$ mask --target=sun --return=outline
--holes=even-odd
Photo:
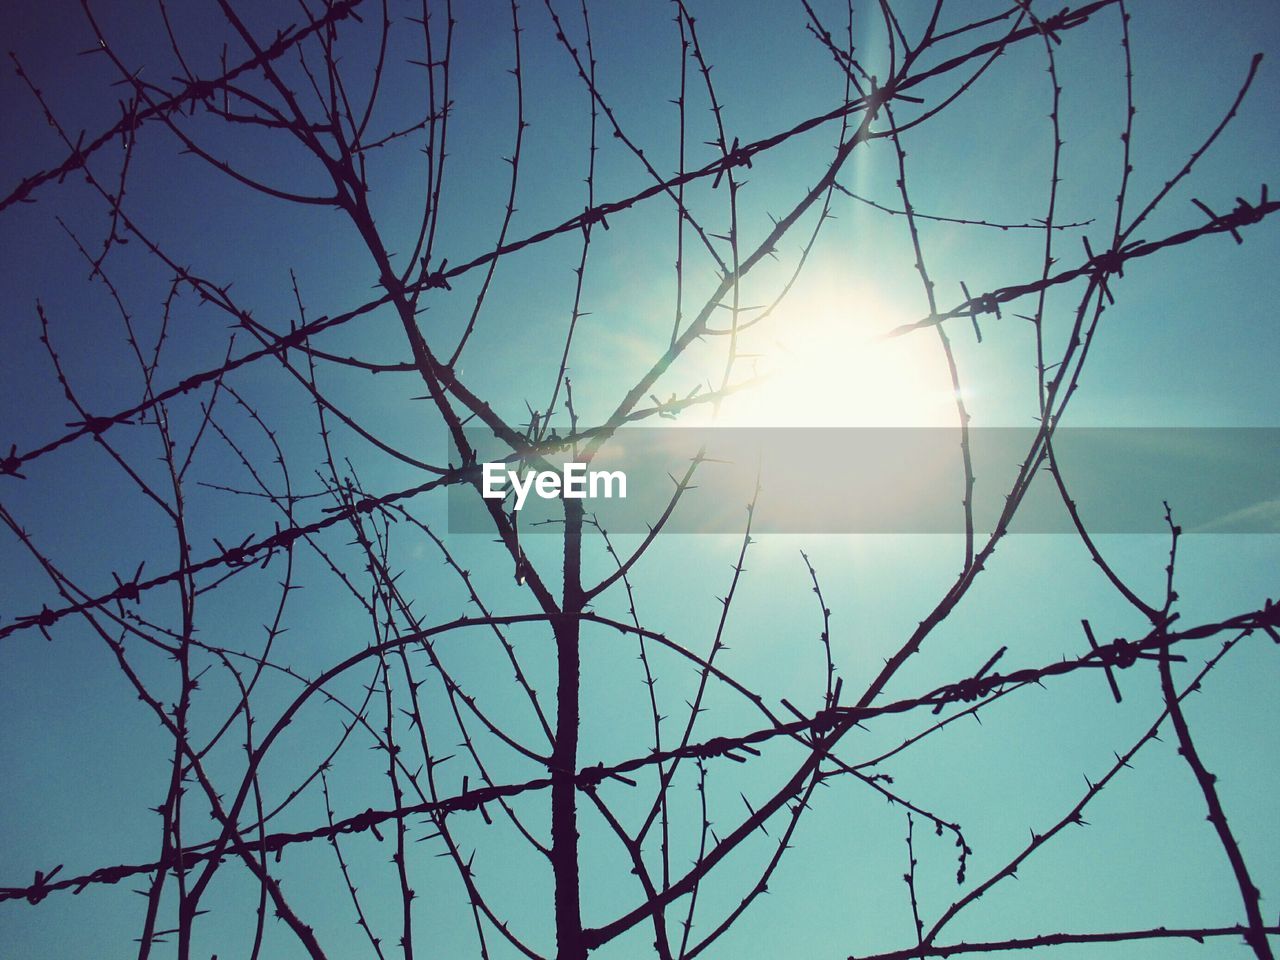
[[[927,330],[891,339],[885,335],[899,324],[917,319],[870,287],[847,282],[829,281],[784,300],[772,316],[742,332],[731,383],[759,380],[724,400],[715,423],[735,427],[816,427],[953,426],[956,422],[955,394],[945,357],[937,337]]]

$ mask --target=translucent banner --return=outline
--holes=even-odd
[[[478,458],[472,482],[451,487],[447,514],[451,533],[493,533],[485,492],[505,513],[515,513],[522,533],[557,532],[563,519],[564,497],[580,499],[586,512],[612,533],[641,533],[658,524],[670,533],[725,533],[742,531],[747,504],[755,502],[753,530],[763,533],[958,533],[966,530],[964,449],[959,428],[771,428],[767,429],[626,427],[601,442],[592,457],[591,438],[568,443],[552,438],[516,451],[487,430],[468,429],[468,439]],[[1165,532],[1165,500],[1185,533],[1280,533],[1280,428],[1062,428],[1052,436],[1052,458],[1083,525],[1093,534]],[[970,431],[968,451],[974,477],[973,524],[977,533],[990,533],[1004,519],[1020,473],[1029,465],[1035,473],[1008,526],[1011,533],[1071,533],[1075,529],[1036,428],[983,428]]]

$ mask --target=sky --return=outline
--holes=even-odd
[[[905,219],[836,191],[824,220],[815,206],[740,285],[740,307],[778,306],[740,336],[729,379],[764,384],[662,424],[741,428],[955,426],[955,391],[935,333],[886,334],[929,315]],[[0,638],[0,885],[17,886],[60,863],[65,875],[156,858],[173,747],[89,624],[74,617]],[[678,295],[676,206],[661,194],[596,225],[576,296],[584,232],[573,229],[500,258],[456,374],[512,425],[546,413],[571,315],[579,312],[567,368],[582,423],[602,422],[717,286],[716,263],[689,227]],[[602,112],[594,107],[544,3],[520,5],[520,101],[509,4],[456,2],[446,162],[432,263],[462,264],[494,248],[505,218],[518,120],[525,121],[508,242],[559,225],[594,203],[630,197],[654,181]],[[1270,220],[1129,262],[1101,321],[1064,427],[1278,428],[1277,225]],[[1095,670],[1015,691],[876,767],[901,796],[965,828],[969,879],[958,886],[955,841],[916,817],[917,896],[926,925],[1058,818],[1144,733],[1162,707],[1154,663],[1121,673],[1121,704]],[[1088,828],[1072,827],[945,928],[943,941],[1240,921],[1240,898],[1194,782],[1166,729],[1087,807]],[[726,616],[717,663],[784,715],[783,699],[812,715],[826,691],[822,606],[829,608],[831,650],[850,703],[955,580],[965,556],[961,535],[782,533],[755,535]],[[1134,118],[1129,216],[1179,171],[1229,109],[1257,51],[1264,61],[1237,116],[1133,237],[1151,241],[1204,223],[1193,197],[1222,214],[1277,179],[1280,15],[1266,0],[1131,0]],[[44,445],[77,420],[49,357],[54,352],[81,405],[99,415],[133,406],[146,389],[115,301],[76,246],[101,251],[111,211],[75,172],[0,212],[0,455]],[[902,135],[911,201],[925,215],[1016,225],[1007,229],[925,220],[918,233],[940,306],[1041,275],[1045,215],[1053,160],[1052,87],[1041,42],[1011,48],[946,110]],[[261,196],[212,167],[153,122],[130,151],[126,210],[147,236],[282,335],[296,319],[338,315],[376,298],[377,269],[343,212]],[[706,955],[848,957],[913,946],[904,812],[869,785],[844,777],[818,789],[768,890]],[[226,378],[261,421],[224,393],[200,435],[208,385],[167,406],[179,450],[201,438],[183,487],[194,557],[271,533],[285,516],[251,489],[297,492],[296,522],[324,517],[328,471],[314,402],[281,363],[267,358]],[[962,602],[881,696],[907,698],[971,674],[1001,646],[1003,672],[1084,654],[1083,618],[1106,639],[1141,636],[1145,625],[1071,535],[1008,536]],[[133,480],[163,481],[154,426],[109,430],[118,457],[83,437],[0,479],[0,505],[56,568],[95,596],[134,572],[171,570],[179,555],[171,524]],[[257,653],[289,582],[272,662],[308,678],[370,644],[369,573],[341,523],[284,561],[246,568],[199,598],[199,640]],[[689,2],[730,142],[754,143],[841,104],[846,77],[808,30],[800,2]],[[1052,256],[1065,269],[1106,248],[1124,161],[1125,69],[1118,12],[1108,9],[1055,44],[1061,149]],[[1272,797],[1280,787],[1276,646],[1256,635],[1232,648],[1185,709],[1271,918],[1280,876]],[[623,132],[663,177],[679,164],[680,37],[673,3],[589,4],[597,89]],[[645,669],[654,671],[668,745],[682,732],[699,677],[686,660],[601,627],[584,628],[580,765],[619,762],[653,747]],[[712,648],[744,536],[743,532],[660,536],[594,611],[666,634],[703,655]],[[57,2],[5,11],[5,39],[72,141],[115,124],[126,94],[78,4]],[[188,290],[170,298],[171,274],[137,239],[112,248],[104,267],[147,356],[165,331],[155,380],[166,387],[257,346]],[[0,904],[0,957],[134,956],[145,905],[137,881]],[[966,318],[948,324],[965,404],[975,427],[1036,426],[1034,297],[981,318],[981,343]],[[1175,571],[1182,624],[1224,619],[1275,598],[1280,540],[1274,533],[1184,536]],[[446,463],[449,441],[416,376],[317,365],[322,394],[388,446],[419,462]],[[506,820],[449,819],[495,909],[545,955],[552,950],[550,870]],[[737,233],[746,251],[823,176],[841,132],[833,120],[756,156],[739,177]],[[333,957],[372,955],[328,844],[291,845],[277,868],[292,901]],[[325,192],[325,171],[280,129],[232,126],[197,111],[181,127],[243,173],[297,193]],[[493,635],[474,627],[445,635],[436,651],[453,678],[521,742],[536,743],[540,730]],[[437,838],[413,844],[417,931],[433,955],[480,956],[466,895]],[[370,206],[387,249],[409,255],[421,215],[425,160],[420,132],[369,151]],[[529,613],[534,603],[493,537],[450,529],[445,496],[408,500],[495,613]],[[0,75],[0,191],[60,162],[68,148],[13,70]],[[403,591],[433,624],[476,609],[432,537],[402,516],[388,548]],[[261,783],[267,809],[284,800],[337,745],[350,716],[316,696],[268,755]],[[617,839],[585,799],[581,806],[584,920],[597,926],[630,909],[644,896]],[[242,866],[228,861],[202,901],[194,955],[247,956],[259,890]],[[155,3],[93,8],[115,54],[153,84],[172,87],[182,74]],[[403,130],[427,110],[414,6],[395,2],[385,81],[370,129]],[[794,744],[775,743],[749,764],[711,763],[706,798],[717,828],[728,832],[797,762]],[[709,933],[753,885],[784,827],[772,820],[700,888],[694,937]],[[327,774],[336,817],[392,805],[384,759],[358,728]],[[389,847],[366,834],[343,842],[368,919],[393,948],[401,902]],[[0,627],[66,601],[9,528],[0,531]],[[246,55],[213,3],[168,9],[187,67],[203,77]],[[374,493],[410,488],[432,475],[331,421],[338,471]],[[379,307],[316,338],[328,354],[396,364],[410,355],[395,312]],[[447,357],[466,328],[486,273],[479,267],[424,297],[419,329]],[[1162,596],[1169,545],[1164,534],[1107,534],[1097,548],[1143,598]],[[848,192],[900,211],[898,156],[883,138],[856,148],[837,179]],[[706,336],[652,388],[659,400],[721,385],[729,337]],[[1060,957],[1250,957],[1238,937],[1209,941],[1054,948]],[[693,59],[687,63],[686,164],[691,170],[719,157],[706,87]],[[507,631],[544,706],[555,703],[555,653],[543,623]],[[672,870],[697,856],[697,770],[685,763],[673,792]],[[733,692],[713,683],[694,740],[759,728],[764,718]],[[841,755],[851,763],[873,758],[935,720],[918,712],[852,731]],[[339,29],[354,97],[365,97],[377,50],[377,12]],[[209,737],[237,698],[230,673],[208,656],[191,723]],[[728,256],[729,189],[699,180],[685,199],[719,256]],[[434,751],[452,753],[459,733],[438,671],[416,650]],[[299,681],[273,668],[254,690],[259,734],[298,696]],[[326,822],[325,798],[314,780],[270,822],[270,830],[306,830]],[[884,33],[870,4],[857,9],[853,42],[869,73],[887,76]],[[161,700],[178,696],[176,665],[132,640],[134,669]],[[1081,282],[1047,296],[1046,352],[1061,354]],[[233,793],[245,766],[238,726],[206,758],[211,775]],[[494,783],[531,779],[539,766],[481,735]],[[295,6],[268,2],[239,12],[260,38],[299,19]],[[653,783],[600,790],[628,825],[644,814]],[[138,610],[150,623],[181,629],[176,590],[152,590]],[[954,76],[923,84],[895,110],[906,121],[954,92]],[[559,536],[527,530],[529,558],[558,585]],[[647,956],[653,931],[641,923],[598,956]],[[746,503],[716,501],[710,487],[681,508],[747,520]],[[356,705],[377,674],[368,662],[329,688]],[[462,755],[440,768],[446,792],[486,776]],[[1180,683],[1218,650],[1225,636],[1185,644]],[[587,49],[581,8],[553,2],[569,44]],[[304,956],[282,925],[268,921],[265,957]],[[614,568],[601,536],[589,536],[584,569],[599,580]],[[999,501],[1010,478],[980,462],[975,495]],[[513,802],[538,837],[547,833],[544,793]],[[114,185],[125,151],[112,141],[89,167]],[[207,840],[213,825],[192,788],[187,841]],[[944,28],[1003,7],[947,2]],[[903,3],[903,30],[918,35],[926,4]],[[812,6],[843,37],[845,8]],[[610,542],[624,556],[643,541],[630,530]],[[1167,490],[1151,489],[1146,504],[1158,524]],[[517,954],[488,926],[490,956]],[[926,65],[968,48],[960,36]],[[784,510],[764,488],[759,513]]]

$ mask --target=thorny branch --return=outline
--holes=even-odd
[[[1181,530],[1172,522],[1163,601],[1146,601],[1089,529],[1053,444],[1129,264],[1225,233],[1240,245],[1280,209],[1266,186],[1209,184],[1175,230],[1148,240],[1136,234],[1227,136],[1262,69],[1260,53],[1200,145],[1135,214],[1133,2],[1102,0],[1052,11],[1028,0],[971,14],[946,4],[804,3],[795,29],[831,81],[803,111],[759,122],[722,65],[735,41],[700,3],[672,0],[661,35],[662,129],[637,114],[632,79],[612,66],[614,13],[597,4],[501,4],[501,23],[447,0],[302,4],[282,26],[275,11],[218,0],[216,42],[163,0],[148,62],[86,1],[90,62],[113,73],[119,116],[80,132],[28,56],[10,54],[18,81],[58,144],[58,159],[20,179],[0,201],[0,216],[84,186],[81,213],[56,219],[89,281],[128,345],[128,383],[84,348],[54,297],[34,305],[41,359],[69,420],[6,418],[0,457],[0,519],[15,568],[0,630],[5,657],[93,644],[164,739],[152,847],[113,864],[67,868],[83,851],[58,847],[30,879],[0,887],[7,910],[139,881],[137,956],[196,957],[220,933],[257,960],[288,936],[310,957],[449,954],[461,936],[477,955],[584,960],[592,952],[633,951],[642,928],[659,960],[692,960],[769,908],[764,893],[807,880],[787,871],[823,806],[872,800],[906,814],[906,870],[894,862],[910,946],[861,959],[894,960],[1152,940],[1242,938],[1259,960],[1274,958],[1257,867],[1206,763],[1182,704],[1232,648],[1280,636],[1280,604],[1268,597],[1185,624],[1173,585]],[[630,544],[572,499],[536,537],[502,501],[483,500],[495,540],[479,550],[446,534],[441,499],[480,496],[477,426],[532,464],[560,446],[591,462],[629,425],[718,412],[761,383],[745,375],[754,336],[781,323],[842,214],[895,235],[918,280],[924,316],[890,336],[933,330],[963,442],[958,502],[966,523],[961,568],[901,636],[851,628],[836,572],[800,554],[818,613],[802,608],[765,627],[751,621],[758,519],[769,493],[758,480],[707,628],[674,597],[681,573],[651,585],[671,516],[691,502],[707,450],[693,457],[662,510]],[[1243,921],[939,943],[952,921],[1070,829],[1168,721],[1230,868]],[[894,774],[956,726],[1092,672],[1106,704],[1153,662],[1161,711],[1098,779],[997,870],[971,883],[970,826]],[[1101,614],[1081,617],[1090,649],[1048,660],[1034,643],[1053,623],[1000,632],[975,662],[934,659],[927,681],[910,672],[971,597],[1040,472],[1050,473],[1085,552],[1144,625],[1099,643]],[[1024,53],[1045,66],[1048,136],[1043,207],[1005,219],[969,205],[926,205],[914,161],[942,117],[986,96],[981,85]],[[299,210],[323,212],[375,292],[355,296],[280,264],[286,306],[159,221],[142,172],[164,149],[248,201],[246,225]],[[975,473],[961,336],[1016,305],[1034,327],[1035,431],[988,536],[974,528]],[[1121,39],[1125,109],[1116,212],[1066,213],[1068,74],[1058,52],[1103,34]],[[945,260],[929,231],[955,226],[1030,238],[1034,268],[946,308],[938,291]],[[40,495],[89,465],[130,498],[131,526],[82,556],[59,547]],[[640,268],[653,243],[665,257],[657,340],[619,323],[620,276]],[[933,918],[929,833],[948,840],[959,894]],[[759,678],[728,642],[743,636],[810,658]],[[876,149],[890,157],[896,200],[854,186],[856,163]],[[512,300],[512,284],[535,289],[540,255],[573,280],[552,296]],[[546,69],[564,72],[553,106],[581,135],[549,147]],[[476,129],[501,131],[502,177],[486,187]],[[596,341],[605,323],[634,350],[600,377]],[[1222,646],[1181,690],[1172,666],[1221,636]],[[284,858],[317,844],[333,873],[309,877]],[[405,423],[449,437],[451,454],[428,457]],[[212,890],[224,881],[250,893],[240,921]],[[331,893],[351,910],[345,941],[324,910]],[[1061,245],[1100,219],[1111,228],[1067,255]],[[507,73],[475,100],[487,56]],[[630,711],[640,685],[639,716],[601,725],[598,710]],[[445,902],[465,906],[462,933],[440,920]],[[888,654],[869,669],[847,653],[863,645]],[[783,693],[793,665],[806,691]],[[618,665],[638,653],[638,682]],[[644,232],[660,214],[666,242]]]

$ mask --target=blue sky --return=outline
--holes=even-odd
[[[0,884],[16,885],[60,862],[67,874],[155,858],[172,745],[87,624],[68,617],[44,639],[30,629],[0,640]],[[929,314],[904,221],[837,193],[803,272],[770,319],[744,334],[732,379],[772,372],[771,385],[685,418],[735,427],[952,424],[951,382],[931,330],[886,342],[883,333]],[[1247,227],[1242,246],[1216,235],[1127,265],[1063,423],[1071,426],[1278,427],[1276,223]],[[962,826],[972,851],[967,887],[956,886],[954,842],[917,819],[918,892],[926,925],[1065,811],[1151,723],[1162,703],[1154,664],[1124,672],[1122,705],[1093,670],[1013,693],[885,762],[896,792]],[[943,941],[1239,921],[1240,900],[1193,780],[1165,734],[1088,807],[1089,828],[1072,828],[948,927]],[[1235,121],[1137,234],[1148,241],[1202,224],[1193,196],[1222,214],[1277,179],[1280,18],[1271,2],[1130,2],[1136,120],[1127,210],[1139,210],[1199,146],[1233,100],[1255,51],[1267,56]],[[831,614],[832,651],[851,701],[956,578],[965,554],[960,536],[766,536],[751,545],[717,662],[747,686],[813,713],[825,688],[821,614],[801,552],[810,555]],[[342,212],[260,197],[199,161],[156,124],[142,130],[130,160],[129,212],[149,235],[281,334],[297,316],[291,269],[310,319],[354,309],[377,294],[370,256]],[[66,374],[91,412],[135,404],[143,387],[116,311],[58,219],[96,253],[108,229],[104,202],[74,174],[0,213],[3,348],[0,352],[0,454],[44,444],[76,420],[39,341],[38,299]],[[707,956],[845,956],[913,946],[903,812],[865,784],[841,778],[818,790],[769,889]],[[882,695],[909,698],[971,673],[1003,645],[1005,672],[1084,654],[1083,617],[1107,640],[1145,629],[1072,536],[1009,536],[961,604]],[[1021,43],[939,117],[903,134],[912,203],[925,214],[1022,224],[1044,217],[1053,140],[1043,44]],[[676,210],[659,196],[593,229],[568,370],[582,421],[600,421],[667,346],[676,312]],[[149,574],[175,566],[174,531],[105,452],[83,437],[0,480],[0,502],[53,562],[87,592],[105,592],[145,560]],[[447,164],[433,262],[463,263],[493,247],[504,214],[516,122],[510,6],[490,0],[457,3]],[[752,143],[840,104],[845,78],[805,28],[799,2],[691,3],[730,138]],[[511,424],[547,407],[573,301],[583,234],[575,229],[501,259],[457,374]],[[1271,798],[1280,788],[1275,645],[1256,636],[1237,645],[1186,707],[1263,896],[1263,915],[1274,917],[1280,858]],[[1055,45],[1064,144],[1057,216],[1054,256],[1064,268],[1105,247],[1116,208],[1125,102],[1118,12],[1108,9]],[[510,240],[559,224],[585,208],[591,102],[541,3],[520,6],[525,129]],[[645,1],[590,6],[598,88],[624,130],[664,176],[675,172],[680,48],[673,4]],[[55,3],[6,13],[7,39],[72,136],[114,124],[123,92],[104,56],[76,56],[95,43],[78,5]],[[703,655],[711,646],[742,538],[739,534],[659,537],[630,578],[639,619]],[[0,904],[0,956],[133,956],[145,904],[131,883]],[[975,426],[1035,425],[1035,347],[1030,298],[983,319],[981,344],[965,320],[948,324]],[[636,639],[590,626],[584,634],[581,765],[643,755],[653,742]],[[298,549],[275,662],[310,677],[370,643],[369,619],[320,554]],[[1274,535],[1184,537],[1176,576],[1183,624],[1222,619],[1274,598],[1280,542]],[[940,304],[1040,276],[1044,231],[923,222],[919,235]],[[449,820],[496,909],[545,954],[552,946],[550,870],[497,813],[490,827],[470,813]],[[434,464],[447,457],[447,436],[417,377],[319,366],[321,390],[386,444]],[[255,483],[228,443],[205,437],[185,488],[196,557],[273,530],[283,515],[261,499],[225,491]],[[295,493],[319,493],[327,477],[314,403],[277,361],[261,361],[228,378],[276,434]],[[756,157],[739,194],[739,234],[746,250],[826,171],[840,130],[831,122]],[[278,868],[292,901],[336,958],[370,953],[328,846],[292,845]],[[524,742],[540,735],[493,635],[472,627],[439,642],[451,675]],[[441,957],[480,955],[457,870],[430,840],[413,846],[418,931]],[[200,639],[259,651],[286,573],[279,558],[200,598]],[[277,131],[247,130],[197,115],[188,129],[243,169],[295,190],[325,190],[324,170]],[[421,211],[421,136],[370,154],[370,204],[390,250],[409,250]],[[643,897],[617,839],[583,800],[584,920],[603,924]],[[442,495],[406,505],[445,540],[495,613],[533,610],[502,548],[483,535],[448,536]],[[403,588],[432,623],[475,609],[423,531],[399,522],[390,551]],[[222,362],[228,351],[228,318],[186,292],[175,301],[156,381],[166,385]],[[4,191],[66,152],[17,76],[0,76]],[[269,755],[261,789],[278,803],[331,751],[349,717],[317,697]],[[246,955],[258,888],[240,864],[229,862],[206,894],[194,954]],[[776,744],[753,763],[710,765],[709,809],[726,832],[797,762],[794,745]],[[112,250],[106,267],[145,343],[154,344],[171,276],[135,241]],[[160,85],[179,72],[151,3],[96,10],[116,52]],[[394,3],[393,63],[373,126],[389,131],[414,120],[425,98],[407,5]],[[391,804],[384,762],[360,731],[335,761],[329,784],[338,817]],[[695,934],[704,936],[752,886],[782,828],[772,825],[732,855],[700,892]],[[370,922],[394,945],[401,908],[388,846],[363,835],[346,843]],[[0,625],[64,601],[8,530],[0,541]],[[381,308],[323,334],[322,350],[390,363],[409,357],[395,313]],[[243,54],[212,4],[170,12],[192,67],[204,76]],[[425,299],[419,329],[447,357],[469,318],[484,270],[473,270]],[[1107,560],[1146,599],[1162,594],[1166,536],[1100,536]],[[334,450],[370,492],[409,488],[425,474],[338,427]],[[896,154],[887,139],[857,147],[838,179],[848,190],[898,210]],[[600,116],[593,200],[626,198],[653,181]],[[1059,957],[1245,958],[1249,948],[1227,940],[1056,948]],[[774,300],[817,222],[815,207],[741,288],[743,306]],[[698,672],[650,645],[668,743],[683,729]],[[709,336],[653,388],[660,399],[721,381],[727,338]],[[275,490],[284,480],[264,431],[224,395],[217,420]],[[555,702],[554,647],[543,624],[508,631],[544,704]],[[693,739],[749,731],[763,718],[731,692],[713,685]],[[918,712],[850,733],[844,758],[863,761],[929,724]],[[688,167],[717,159],[705,88],[689,62]],[[696,856],[696,776],[688,763],[676,784],[673,870]],[[686,322],[717,285],[713,261],[686,229],[683,304]],[[229,675],[214,663],[192,707],[196,729],[213,732],[236,696]],[[440,680],[422,661],[430,732],[447,754],[458,734]],[[125,427],[111,437],[142,477],[161,477],[154,430]],[[375,17],[344,28],[344,67],[365,92]],[[255,691],[255,713],[266,727],[297,695],[299,683],[273,670]],[[728,231],[728,189],[690,186],[688,206],[714,235]],[[370,588],[348,526],[317,538],[340,572]],[[316,783],[272,821],[272,830],[310,829],[326,819]],[[162,700],[179,690],[173,663],[138,644],[135,668]],[[1045,341],[1060,352],[1081,283],[1048,296]],[[211,774],[233,794],[243,770],[238,731],[208,757]],[[883,75],[883,33],[869,8],[854,25],[857,50]],[[495,782],[532,778],[539,768],[486,738]],[[193,440],[209,388],[169,406],[179,444]],[[242,12],[261,37],[298,18],[292,6],[267,3]],[[602,789],[627,823],[643,813],[654,785]],[[531,560],[558,583],[559,537],[527,537]],[[599,956],[645,956],[653,929],[641,923]],[[162,588],[139,608],[155,623],[177,623],[176,592]],[[597,613],[627,621],[630,600],[619,584],[597,599]],[[303,956],[283,926],[268,922],[268,957]],[[357,703],[375,673],[368,663],[332,688]],[[588,538],[584,569],[599,579],[612,569],[599,537]],[[441,769],[446,791],[481,778],[461,757]],[[1187,644],[1184,681],[1226,637]],[[530,794],[515,809],[545,834],[546,797]],[[584,44],[580,9],[555,3],[573,44]],[[1002,8],[948,2],[944,24]],[[91,166],[110,183],[123,153],[113,144]],[[999,496],[1009,481],[978,467],[978,495]],[[915,90],[931,105],[955,88],[950,77]],[[189,842],[213,828],[193,795]],[[842,4],[814,5],[829,26],[843,28]],[[906,4],[903,29],[919,33],[922,4]],[[317,497],[295,507],[307,523],[330,503]],[[515,955],[489,928],[491,956]]]

